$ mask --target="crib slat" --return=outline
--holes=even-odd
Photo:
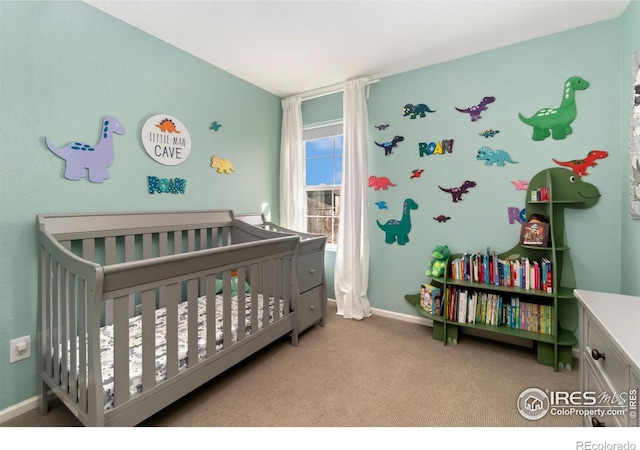
[[[152,234],[150,233],[146,233],[142,235],[142,258],[145,259],[150,259],[152,256]]]
[[[142,367],[143,373],[142,380],[143,392],[156,385],[155,373],[155,290],[147,290],[142,292],[142,296],[141,300],[142,304]]]
[[[92,238],[82,239],[82,257],[90,261],[95,261],[95,239]]]
[[[59,323],[59,297],[60,293],[59,286],[59,264],[55,259],[52,263],[52,307],[51,311],[52,323],[53,357],[53,379],[57,386],[60,384],[60,346]]]
[[[211,248],[215,248],[220,246],[219,238],[220,240],[219,232],[219,228],[216,227],[211,229],[212,235]]]
[[[180,230],[173,233],[174,237],[174,254],[178,254],[182,253],[182,238],[183,234],[181,230]]]
[[[180,288],[178,283],[167,285],[166,290],[167,303],[166,308],[166,356],[167,378],[175,376],[178,372],[178,305],[180,293]]]
[[[114,343],[114,406],[118,406],[128,400],[129,396],[129,324],[128,305],[129,295],[118,297],[114,299],[114,329],[113,333]]]
[[[105,261],[105,265],[113,265],[116,261],[116,252],[115,248],[116,244],[116,240],[115,237],[105,237],[104,242]],[[110,299],[103,302],[104,310],[105,324],[109,324],[113,323],[114,318],[113,316],[114,314],[113,307],[114,309],[113,300]]]
[[[200,250],[207,249],[208,247],[208,228],[201,228],[199,230],[200,244],[199,248]]]
[[[251,329],[253,334],[258,330],[259,322],[258,299],[258,294],[260,283],[259,283],[262,263],[258,263],[251,265],[251,278],[252,282],[251,299]]]
[[[205,288],[206,292],[206,357],[213,356],[216,352],[216,289],[215,285],[216,277],[215,275],[206,276]]]
[[[77,378],[78,374],[77,367],[78,362],[77,359],[77,319],[77,301],[76,297],[77,291],[77,276],[71,273],[68,280],[69,285],[68,290],[68,308],[69,312],[68,331],[69,345],[70,363],[69,384],[70,392],[74,393],[74,400],[77,400]]]
[[[158,236],[158,250],[159,256],[164,256],[168,254],[168,233],[166,232],[160,232]]]
[[[280,320],[281,316],[280,305],[283,298],[284,269],[284,258],[279,258],[276,262],[277,269],[273,271],[276,273],[275,283],[274,302],[274,321]]]
[[[232,343],[232,320],[231,289],[230,271],[228,270],[223,272],[223,348],[228,348]]]
[[[106,265],[114,264],[116,261],[116,237],[105,237],[104,240],[105,264]]]
[[[124,238],[124,254],[125,262],[133,261],[136,259],[135,254],[135,235],[125,235]],[[129,314],[131,317],[135,315],[135,303],[134,296],[131,294],[129,302]]]
[[[245,306],[246,304],[245,281],[245,267],[240,267],[237,271],[237,285],[238,293],[237,297],[238,307],[238,327],[237,340],[238,342],[244,339],[246,335],[246,323],[245,325],[246,310]]]
[[[191,252],[195,251],[196,240],[195,239],[195,229],[189,229],[187,232],[187,252]]]
[[[199,250],[203,250],[208,248],[208,238],[209,228],[200,228],[199,231]],[[200,291],[199,295],[204,295],[204,290],[206,285],[206,281],[204,276],[200,278]]]
[[[68,393],[69,385],[69,353],[68,355],[69,346],[68,341],[70,337],[68,333],[68,324],[67,320],[68,314],[68,289],[68,279],[69,275],[67,269],[61,266],[60,269],[60,303],[59,305],[60,321],[61,356],[61,388],[63,392]]]
[[[51,350],[53,345],[51,331],[52,333],[52,288],[52,258],[48,253],[42,258],[45,258],[44,265],[45,265],[44,278],[44,299],[42,311],[42,319],[44,323],[44,329],[47,331],[43,335],[42,351],[45,356],[44,368],[47,375],[51,376],[53,369],[52,354]]]
[[[187,287],[188,317],[188,367],[193,367],[199,362],[198,341],[198,280],[196,279],[188,280]]]
[[[263,271],[262,275],[263,279],[263,292],[262,290],[263,297],[262,320],[262,327],[264,327],[268,324],[269,320],[269,299],[272,295],[274,270],[273,269],[273,260],[268,260],[263,263]]]
[[[291,296],[293,280],[292,276],[293,272],[292,268],[292,258],[290,257],[285,258],[284,277],[284,285],[283,287],[284,291],[283,295],[284,303],[284,312],[285,316],[289,315],[291,310],[291,303],[292,299]]]
[[[135,259],[135,235],[124,235],[124,254],[125,262],[132,261]]]
[[[87,366],[87,341],[84,336],[87,336],[87,310],[86,306],[87,296],[87,280],[79,279],[77,288],[78,290],[78,311],[79,323],[78,327],[79,345],[79,361],[78,368],[79,372],[78,379],[78,400],[80,410],[86,412],[88,409],[88,402],[87,385],[88,381]]]

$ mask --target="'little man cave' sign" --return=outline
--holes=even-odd
[[[149,156],[159,163],[166,165],[178,165],[186,160],[191,150],[191,142],[189,133],[185,126],[176,118],[165,114],[159,114],[151,117],[146,121],[142,128],[141,137],[143,145]]]

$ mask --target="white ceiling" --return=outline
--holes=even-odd
[[[404,1],[388,0],[366,1],[308,0],[286,1],[265,0],[133,1],[102,1],[86,0],[89,4],[211,64],[280,97],[305,93],[361,77],[383,77],[613,18],[620,17],[630,1],[586,1],[520,0],[500,1],[424,0]]]

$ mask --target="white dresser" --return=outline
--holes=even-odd
[[[638,413],[638,391],[640,387],[640,297],[613,294],[575,289],[574,294],[580,305],[580,335],[579,339],[580,357],[580,391],[598,399],[593,414],[584,415],[583,426],[614,426],[618,427],[639,426]]]

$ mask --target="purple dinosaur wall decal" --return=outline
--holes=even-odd
[[[51,143],[49,139],[45,137],[45,142],[48,148],[56,155],[66,161],[66,165],[64,177],[69,180],[78,180],[88,176],[89,181],[96,183],[101,183],[110,177],[108,169],[114,161],[113,140],[113,133],[122,135],[126,133],[125,129],[115,117],[107,116],[102,123],[99,143],[94,146],[81,142],[75,141],[62,148],[57,147]]]

